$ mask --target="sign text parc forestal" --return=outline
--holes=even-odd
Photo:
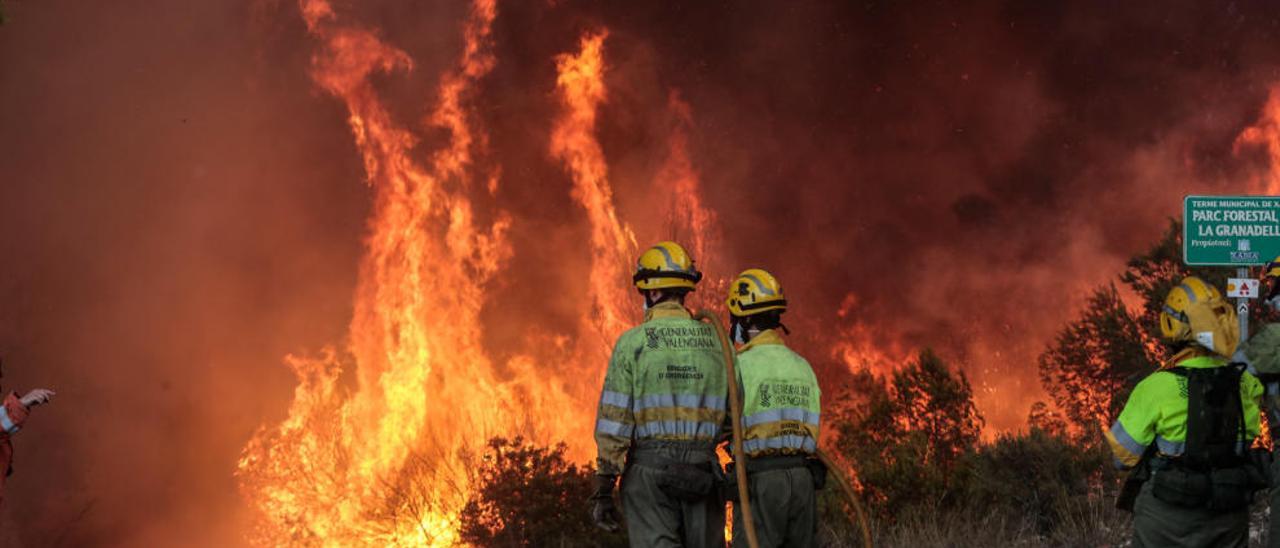
[[[1187,196],[1184,200],[1184,226],[1183,241],[1184,261],[1189,265],[1229,265],[1240,266],[1264,264],[1280,254],[1280,197],[1266,196]]]

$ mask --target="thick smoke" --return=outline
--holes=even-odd
[[[485,344],[499,358],[574,331],[585,295],[587,229],[562,166],[546,153],[555,105],[553,56],[574,50],[582,32],[607,26],[608,96],[598,129],[622,216],[636,226],[641,243],[673,235],[654,206],[667,204],[661,175],[673,133],[687,131],[690,159],[723,234],[720,256],[699,258],[714,277],[754,264],[776,271],[794,302],[790,323],[833,395],[847,366],[835,352],[841,343],[898,357],[926,344],[965,369],[979,388],[979,405],[995,429],[1017,428],[1039,392],[1034,359],[1087,293],[1161,233],[1187,193],[1243,193],[1268,162],[1259,150],[1232,151],[1239,131],[1254,122],[1280,72],[1275,7],[1251,2],[1174,7],[1164,3],[1055,7],[1029,3],[735,3],[685,5],[503,2],[495,27],[498,65],[482,83],[481,109],[491,142],[485,168],[501,171],[500,185],[480,214],[511,213],[514,259],[491,289]],[[16,438],[18,459],[0,510],[0,544],[153,545],[185,540],[225,546],[241,539],[243,521],[232,475],[236,457],[255,426],[281,417],[294,385],[281,356],[314,351],[346,336],[369,196],[340,104],[316,90],[306,71],[314,48],[292,2],[29,1],[5,2],[10,22],[0,30],[0,340],[8,389],[51,385],[61,395]],[[456,58],[464,6],[383,1],[344,8],[415,59],[412,73],[386,76],[379,88],[403,121],[423,119],[440,71]],[[445,137],[424,132],[423,152]]]

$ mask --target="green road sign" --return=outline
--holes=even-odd
[[[1280,196],[1188,196],[1184,199],[1183,234],[1183,255],[1185,264],[1207,266],[1244,266],[1265,264],[1280,255]]]

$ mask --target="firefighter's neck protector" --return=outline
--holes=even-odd
[[[644,310],[647,311],[660,304],[666,302],[671,302],[682,305],[689,290],[681,288],[677,289],[651,290],[640,290],[644,303]]]
[[[1168,293],[1160,317],[1160,325],[1162,334],[1166,340],[1173,343],[1184,342],[1194,343],[1221,356],[1232,356],[1239,342],[1239,326],[1234,308],[1225,300],[1217,289],[1197,277],[1192,276],[1184,279]]]
[[[739,345],[745,345],[759,331],[751,330],[745,323],[743,317],[731,316],[730,321],[730,335],[733,343]]]

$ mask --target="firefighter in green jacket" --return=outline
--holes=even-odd
[[[816,490],[826,473],[815,460],[820,424],[820,390],[815,374],[807,361],[786,346],[779,331],[787,331],[780,318],[788,305],[782,287],[774,276],[762,269],[750,269],[741,273],[729,288],[727,307],[730,313],[730,331],[735,343],[739,345],[736,372],[743,397],[742,425],[752,519],[761,548],[793,547],[804,548],[816,546]],[[747,546],[741,505],[734,504],[733,539],[735,547]]]
[[[1142,484],[1134,505],[1134,546],[1243,547],[1248,545],[1248,507],[1254,491],[1261,487],[1256,468],[1249,459],[1248,447],[1259,432],[1259,402],[1263,388],[1255,377],[1227,359],[1237,348],[1239,329],[1234,309],[1215,288],[1196,277],[1185,278],[1168,293],[1160,317],[1162,336],[1175,350],[1168,366],[1149,375],[1136,385],[1117,421],[1106,435],[1119,469],[1139,467],[1138,473],[1149,473],[1150,479]]]
[[[1268,412],[1269,424],[1274,425],[1280,424],[1280,322],[1271,321],[1260,327],[1235,354],[1234,360],[1246,363],[1250,373],[1258,377],[1264,387],[1264,405]],[[1273,452],[1270,474],[1269,498],[1271,510],[1269,523],[1268,546],[1280,548],[1280,461]],[[1264,307],[1269,310],[1268,316],[1274,318],[1280,311],[1280,257],[1276,257],[1263,271],[1263,281],[1269,287],[1263,302]],[[1280,444],[1275,444],[1276,450],[1280,454]],[[1274,441],[1275,427],[1271,427]]]
[[[592,500],[592,519],[599,528],[614,532],[621,527],[612,495],[619,476],[623,476],[620,492],[631,547],[722,547],[724,543],[724,502],[719,489],[720,472],[714,450],[727,415],[727,383],[722,347],[712,326],[693,319],[683,305],[685,295],[694,289],[701,276],[684,248],[672,242],[660,242],[641,254],[632,280],[644,299],[645,323],[622,334],[615,345],[606,375],[598,409],[595,437],[598,452],[596,486]]]

